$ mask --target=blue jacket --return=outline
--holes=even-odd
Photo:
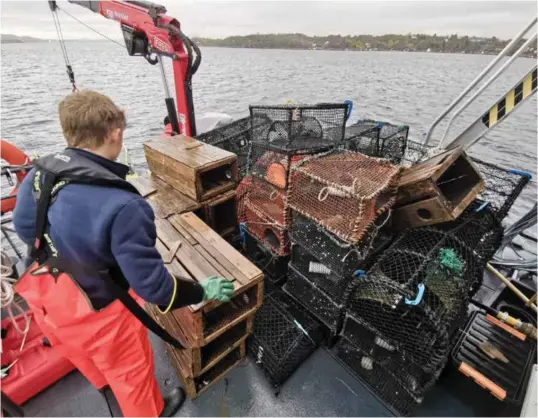
[[[153,211],[146,201],[139,195],[116,188],[84,184],[68,184],[59,191],[48,212],[51,239],[60,255],[71,262],[79,263],[100,270],[104,270],[116,265],[120,267],[131,288],[146,301],[165,307],[171,305],[176,279],[168,273],[160,255],[155,248],[156,234]],[[19,188],[13,220],[16,232],[27,245],[31,246],[35,239],[36,205],[32,185],[36,170],[32,170],[26,177]],[[76,277],[79,285],[88,296],[94,306],[104,307],[114,299],[100,277]],[[80,149],[70,149],[78,155],[97,163],[114,174],[124,179],[128,172],[128,167]],[[201,300],[204,290],[196,289],[196,297],[187,303],[195,303]],[[182,288],[178,286],[176,293],[181,293]]]

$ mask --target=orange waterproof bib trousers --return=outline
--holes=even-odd
[[[34,263],[16,284],[15,289],[26,301],[34,313],[36,321],[55,349],[72,362],[87,379],[98,389],[110,385],[124,416],[159,416],[163,410],[164,402],[154,375],[153,355],[146,328],[118,299],[100,311],[94,311],[85,296],[67,273],[61,273],[56,279],[46,271],[39,273],[43,268]],[[133,293],[129,292],[139,302],[143,302]]]

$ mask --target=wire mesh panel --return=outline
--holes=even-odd
[[[240,179],[246,175],[248,154],[250,141],[250,131],[266,124],[271,123],[269,119],[260,115],[255,117],[248,117],[242,118],[230,123],[199,135],[195,138],[201,141],[218,147],[234,153],[237,155]]]
[[[293,105],[279,106],[250,106],[251,117],[262,117],[267,118],[272,122],[267,125],[253,127],[251,131],[251,138],[253,142],[269,144],[276,149],[296,152],[314,148],[338,146],[344,138],[346,115],[348,107],[346,104],[321,104],[313,106],[297,106]]]
[[[306,308],[307,311],[321,321],[330,329],[333,334],[336,334],[340,329],[344,313],[345,301],[345,295],[339,299],[335,298],[328,294],[319,286],[315,282],[311,281],[301,273],[290,262],[288,273],[288,279],[282,288],[287,294],[291,296],[299,303]]]
[[[401,162],[406,150],[409,127],[405,125],[394,125],[389,123],[370,120],[361,120],[355,124],[346,128],[345,147],[350,150],[374,157],[378,157],[390,160],[393,164],[398,164]]]
[[[368,230],[361,241],[354,243],[344,241],[312,220],[298,212],[291,210],[291,220],[290,237],[292,241],[308,249],[311,254],[316,257],[317,261],[340,276],[352,275],[357,269],[362,268],[363,263],[373,254],[388,244],[393,237],[390,228],[388,212],[380,216]]]
[[[301,309],[285,294],[279,290],[275,290],[264,299],[264,303],[256,315],[252,337],[248,341],[248,353],[258,366],[260,366],[274,386],[281,386],[319,345],[322,336],[320,323],[311,317]]]
[[[291,208],[315,221],[340,238],[348,242],[356,242],[360,240],[378,216],[391,207],[395,200],[399,169],[388,162],[348,151],[330,153],[326,155],[306,158],[292,167],[291,184],[288,194],[288,203]]]

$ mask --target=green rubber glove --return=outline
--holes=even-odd
[[[234,290],[233,282],[227,279],[213,276],[200,283],[204,291],[204,295],[203,300],[217,300],[223,302],[229,302]]]

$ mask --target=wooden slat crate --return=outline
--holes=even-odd
[[[171,186],[198,202],[204,201],[234,188],[238,181],[237,156],[232,153],[183,135],[179,135],[163,139],[161,138],[144,144],[145,155],[152,174],[164,180]]]
[[[178,375],[182,383],[187,395],[191,399],[195,399],[206,390],[216,383],[228,373],[232,369],[245,358],[246,352],[246,342],[243,340],[238,346],[234,348],[220,361],[214,366],[199,376],[192,377],[182,375],[180,372]],[[180,362],[177,356],[177,352],[171,352],[170,358],[176,369],[180,367]]]
[[[200,282],[211,276],[225,277],[233,281],[235,290],[230,303],[223,303],[216,301],[207,301],[179,309],[167,314],[169,321],[174,321],[182,331],[190,347],[201,347],[214,340],[232,327],[247,319],[261,307],[263,296],[263,274],[258,268],[236,250],[193,213],[171,216],[168,220],[156,219],[157,233],[157,248],[165,260],[170,258],[170,249],[178,249],[168,265],[169,271],[175,275]],[[177,248],[178,240],[182,244]],[[173,329],[168,330],[174,334]]]
[[[146,308],[152,317],[163,327],[169,330],[174,330],[173,334],[185,343],[186,349],[180,350],[167,344],[167,349],[170,354],[176,357],[175,365],[181,367],[177,371],[185,377],[194,377],[199,376],[207,372],[223,359],[234,349],[240,346],[253,331],[254,314],[251,314],[248,318],[237,324],[228,328],[225,332],[213,341],[202,347],[188,347],[187,340],[183,332],[176,321],[171,320],[170,316],[160,314],[156,307],[148,304]]]
[[[212,229],[216,231],[220,235],[224,237],[238,231],[236,199],[236,194],[235,190],[231,190],[204,203],[205,212],[208,222]]]
[[[400,179],[397,199],[393,213],[393,225],[399,229],[405,229],[455,220],[485,187],[484,179],[461,147],[445,152],[418,164],[404,171]]]
[[[205,213],[203,210],[202,205],[185,195],[181,193],[157,177],[150,174],[136,177],[129,180],[138,190],[141,194],[151,206],[157,219],[166,219],[173,215],[193,211],[199,211],[203,214],[202,218],[205,219]]]

